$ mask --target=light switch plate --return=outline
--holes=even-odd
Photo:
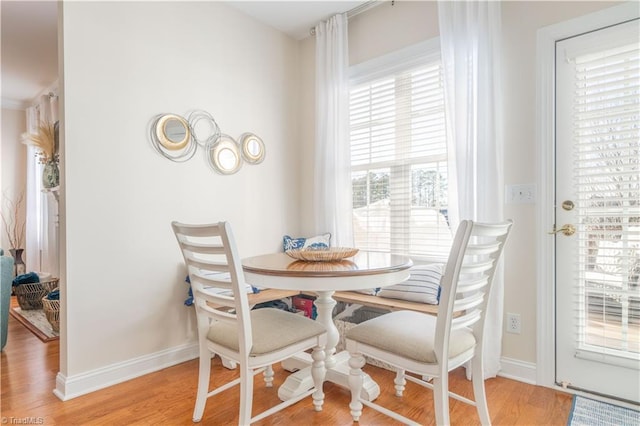
[[[536,202],[536,188],[535,184],[516,184],[514,185],[506,185],[505,190],[505,202],[508,204],[527,204]]]

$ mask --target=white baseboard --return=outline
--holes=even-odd
[[[193,359],[198,357],[198,343],[193,343],[158,352],[87,372],[67,377],[59,372],[56,377],[56,387],[53,392],[58,398],[64,401],[135,378]]]
[[[501,369],[498,376],[534,385],[537,385],[536,374],[536,364],[532,363],[505,357],[501,357]]]
[[[198,343],[194,343],[174,348],[137,358],[80,374],[68,377],[59,372],[56,377],[56,388],[52,391],[58,398],[64,401],[83,395],[157,371],[198,357]],[[530,384],[536,385],[536,364],[504,357],[500,359],[502,368],[498,375],[507,378]]]

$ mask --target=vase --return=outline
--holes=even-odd
[[[57,162],[53,160],[50,160],[45,163],[42,173],[42,186],[47,189],[55,187],[59,185],[59,170]]]
[[[9,249],[9,251],[14,259],[14,263],[15,275],[20,275],[25,273],[25,265],[23,260],[22,257],[24,251],[25,250],[21,248],[19,249],[15,249],[11,248],[13,249]]]

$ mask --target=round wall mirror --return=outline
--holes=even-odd
[[[251,164],[257,164],[263,161],[265,156],[265,148],[264,143],[261,138],[256,135],[252,133],[246,133],[241,136],[240,141],[242,149],[242,155],[245,160],[246,161]]]
[[[242,160],[238,144],[230,137],[226,135],[221,135],[215,143],[209,148],[208,156],[211,166],[218,172],[226,175],[236,173],[240,168],[242,164]]]
[[[191,137],[191,133],[187,122],[184,118],[174,114],[165,114],[158,119],[155,130],[157,138],[161,145],[168,150],[179,150],[184,148],[188,143]]]

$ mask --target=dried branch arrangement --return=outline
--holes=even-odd
[[[39,150],[38,154],[40,157],[40,162],[44,164],[52,160],[57,162],[58,150],[55,134],[55,124],[47,122],[42,122],[38,127],[37,133],[26,133],[22,134],[22,142],[27,145],[35,146]]]
[[[1,212],[1,216],[5,233],[12,248],[23,248],[26,225],[25,221],[19,221],[21,207],[24,202],[24,193],[21,192],[15,202],[9,197],[3,194],[3,208]]]

